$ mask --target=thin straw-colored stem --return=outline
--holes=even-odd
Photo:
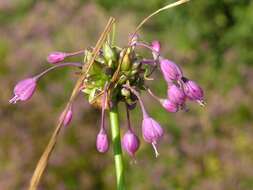
[[[179,1],[172,3],[161,8],[157,10],[144,19],[136,28],[132,36],[135,36],[133,35],[137,34],[138,30],[151,18],[156,15],[165,10],[178,6],[191,0],[179,0]]]

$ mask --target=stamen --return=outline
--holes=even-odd
[[[19,96],[18,98],[18,95],[16,95],[11,99],[10,98],[9,103],[12,104],[16,104],[18,100]]]
[[[206,102],[203,100],[197,100],[197,104],[198,102],[201,107],[205,107],[206,106]]]
[[[156,146],[156,142],[152,142],[152,146],[155,152],[155,157],[157,158],[159,155],[159,153]]]

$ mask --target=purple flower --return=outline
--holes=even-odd
[[[178,111],[178,105],[174,103],[167,99],[161,101],[163,107],[169,112],[170,112],[174,113]]]
[[[130,130],[129,130],[124,134],[123,139],[123,147],[130,156],[134,157],[135,153],[138,149],[140,144],[138,137]]]
[[[170,85],[172,81],[176,80],[180,80],[182,78],[183,74],[181,69],[178,65],[171,61],[166,59],[160,59],[160,67],[163,74],[165,80],[166,80]]]
[[[186,97],[184,92],[181,88],[174,84],[172,84],[168,89],[168,99],[172,102],[177,105],[183,105],[185,101]]]
[[[104,153],[108,151],[109,147],[109,143],[107,134],[105,130],[106,129],[101,128],[101,129],[97,136],[96,143],[97,150],[101,153]]]
[[[156,145],[158,142],[162,137],[164,132],[162,127],[153,119],[151,117],[145,116],[142,122],[142,131],[143,137],[146,142],[151,143],[154,149],[156,156],[156,158],[159,154],[157,150]]]
[[[63,120],[63,125],[65,126],[69,125],[72,119],[73,113],[72,105],[68,110],[64,118],[62,117],[64,116],[62,112],[62,115],[60,116],[60,120]]]
[[[53,52],[49,54],[47,58],[47,61],[50,63],[55,64],[60,62],[64,60],[67,55],[66,53],[62,52]]]
[[[151,45],[152,49],[156,51],[154,52],[155,51],[152,52],[154,60],[155,59],[157,59],[158,55],[159,52],[160,54],[161,45],[159,41],[153,41]]]
[[[156,52],[160,52],[161,46],[160,42],[156,40],[152,42],[152,47]]]
[[[203,104],[204,94],[202,88],[195,82],[191,80],[189,80],[185,78],[181,79],[183,80],[183,85],[184,91],[188,99],[193,100],[191,101],[195,101],[202,102]]]
[[[36,87],[37,78],[33,77],[34,78],[30,78],[19,81],[14,88],[13,93],[14,93],[14,97],[13,98],[9,100],[9,103],[15,104],[18,101],[26,101],[30,99],[35,91]]]

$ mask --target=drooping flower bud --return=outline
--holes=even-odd
[[[70,107],[67,111],[64,117],[63,113],[64,115],[64,111],[61,115],[60,118],[60,120],[63,120],[63,126],[65,126],[65,127],[69,125],[72,119],[73,115],[73,110],[71,105]]]
[[[161,46],[160,42],[155,40],[155,41],[152,42],[152,47],[156,52],[160,52]]]
[[[67,57],[67,53],[61,52],[53,52],[49,54],[47,58],[47,61],[50,63],[54,64],[58,63],[62,61]]]
[[[101,129],[97,136],[96,141],[96,146],[97,150],[101,153],[104,153],[108,151],[109,147],[109,143],[107,134],[105,130],[106,129],[101,128]]]
[[[169,112],[173,113],[177,112],[179,108],[178,109],[178,105],[174,103],[167,99],[165,99],[161,101],[162,106]]]
[[[150,117],[147,116],[143,118],[142,125],[142,131],[143,137],[146,142],[151,143],[154,149],[156,156],[156,158],[159,154],[157,150],[156,146],[158,142],[162,137],[164,133],[163,129],[155,120]]]
[[[189,80],[185,78],[183,78],[182,81],[183,81],[183,85],[184,91],[188,99],[192,100],[193,101],[197,101],[202,104],[203,104],[204,98],[204,93],[201,87],[195,82],[191,80]]]
[[[163,74],[165,80],[169,83],[171,83],[171,81],[178,80],[180,80],[182,78],[183,74],[181,69],[178,65],[171,61],[166,59],[161,59],[160,62],[160,67]]]
[[[172,102],[177,105],[183,105],[185,101],[186,97],[184,91],[179,87],[174,84],[172,85],[168,88],[168,99]]]
[[[159,41],[153,41],[151,46],[153,50],[154,48],[155,52],[154,51],[152,52],[154,60],[155,58],[155,61],[158,57],[158,53],[160,53],[161,45]]]
[[[34,78],[30,78],[19,81],[14,88],[13,93],[14,93],[14,97],[8,101],[10,102],[8,103],[14,104],[18,101],[26,101],[30,99],[35,91],[36,88],[37,78],[33,77]]]
[[[138,149],[140,144],[139,138],[130,130],[129,130],[124,134],[123,139],[123,147],[130,156],[134,157],[135,153]]]

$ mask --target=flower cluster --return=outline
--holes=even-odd
[[[140,91],[146,91],[154,98],[169,112],[177,112],[181,109],[186,110],[186,100],[195,101],[204,106],[203,90],[197,83],[185,77],[181,68],[171,60],[166,59],[161,56],[161,46],[158,41],[154,41],[150,44],[140,41],[137,35],[130,37],[131,41],[130,45],[124,49],[106,42],[93,63],[91,68],[86,77],[82,82],[82,86],[79,93],[84,93],[90,104],[101,109],[101,125],[96,140],[96,147],[99,152],[104,153],[108,151],[109,147],[109,140],[105,123],[105,112],[122,101],[126,105],[127,123],[127,129],[122,139],[122,147],[130,156],[134,156],[140,145],[140,141],[133,127],[131,126],[129,113],[136,105],[139,101],[143,115],[142,128],[142,134],[143,138],[146,142],[151,144],[154,149],[156,157],[158,154],[157,145],[164,133],[164,131],[157,121],[150,117],[144,106],[144,103],[141,98]],[[47,61],[54,66],[33,77],[18,82],[14,88],[14,96],[9,102],[14,104],[20,101],[26,101],[30,99],[34,93],[39,79],[50,71],[54,70],[61,67],[70,66],[81,69],[92,57],[92,48],[79,51],[73,53],[53,52],[48,56]],[[145,83],[156,68],[160,68],[164,79],[168,85],[167,98],[163,99],[159,98],[149,89]],[[73,105],[60,116],[60,120],[63,121],[63,125],[67,126],[71,121],[73,113]],[[84,63],[77,63],[71,62],[63,63],[66,57],[84,55]],[[151,58],[144,58],[137,52],[138,48],[145,48],[151,52]]]

